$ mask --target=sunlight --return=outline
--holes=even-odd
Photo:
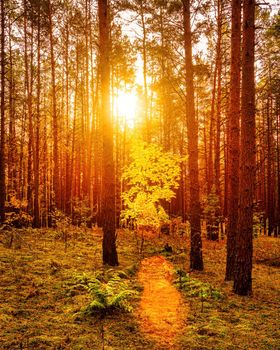
[[[119,91],[117,96],[115,96],[115,100],[114,102],[115,106],[114,110],[116,115],[121,118],[122,118],[126,125],[130,128],[134,128],[135,126],[137,110],[138,99],[135,93],[133,92],[129,92]]]

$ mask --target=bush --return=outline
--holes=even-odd
[[[158,145],[152,144],[147,144],[141,141],[137,141],[132,147],[131,158],[131,162],[122,175],[123,180],[125,181],[126,189],[123,194],[124,205],[125,207],[121,214],[122,223],[126,226],[131,222],[135,223],[137,227],[151,227],[151,229],[158,230],[161,224],[168,221],[168,216],[161,204],[165,201],[170,201],[175,195],[174,189],[178,188],[178,183],[180,176],[180,163],[182,159],[170,153],[164,152]]]
[[[84,225],[90,228],[91,228],[92,223],[91,210],[88,203],[89,203],[88,199],[86,198],[82,200],[75,198],[73,201],[73,214],[72,218],[73,224],[79,226]]]
[[[215,240],[214,241],[219,239],[219,225],[222,221],[220,204],[219,203],[219,199],[216,193],[216,190],[214,185],[211,191],[211,192],[207,197],[206,205],[204,209],[204,215],[206,220],[207,230],[207,239],[211,240]]]
[[[10,226],[17,228],[23,228],[31,226],[32,224],[33,219],[31,215],[29,215],[26,211],[27,203],[26,201],[22,201],[18,199],[14,196],[10,196],[10,198],[8,202],[6,202],[6,206],[5,210],[6,212],[6,216],[5,223]]]
[[[260,211],[255,210],[253,216],[253,236],[256,238],[260,235],[262,230],[263,230],[264,226],[264,213]]]

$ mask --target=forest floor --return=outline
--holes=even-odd
[[[164,347],[168,347],[174,349],[176,337],[181,331],[184,326],[184,321],[187,316],[186,303],[184,306],[181,294],[172,283],[174,276],[174,269],[171,263],[166,260],[163,256],[154,256],[142,260],[140,269],[138,275],[139,281],[143,286],[143,290],[138,311],[139,322],[141,331],[148,336]]]
[[[107,316],[101,328],[99,319],[95,317],[79,317],[79,312],[90,300],[87,291],[75,287],[76,276],[85,273],[89,275],[98,270],[102,270],[101,249],[102,237],[98,230],[84,230],[72,228],[62,230],[40,230],[28,229],[15,231],[11,242],[11,233],[0,231],[0,349],[37,349],[69,349],[73,350],[102,349],[126,350],[165,349],[191,350],[226,349],[276,350],[280,348],[280,273],[279,268],[280,240],[275,238],[260,237],[254,240],[253,296],[248,298],[233,295],[231,282],[224,282],[226,247],[225,241],[215,242],[203,241],[203,251],[205,268],[203,272],[188,272],[189,248],[189,239],[185,237],[148,237],[145,242],[143,254],[139,254],[137,241],[134,233],[123,231],[118,232],[118,249],[120,265],[117,269],[125,272],[132,288],[140,292],[132,301],[135,310],[131,313],[124,312]],[[164,247],[167,242],[173,248],[171,253],[166,253]]]

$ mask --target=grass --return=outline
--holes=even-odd
[[[187,326],[184,334],[181,338],[180,343],[182,349],[243,349],[259,350],[272,349],[276,350],[280,348],[280,334],[279,330],[280,318],[280,277],[279,268],[258,262],[265,258],[265,262],[274,260],[276,256],[280,256],[280,239],[261,237],[254,240],[253,296],[249,298],[237,296],[232,292],[232,282],[224,282],[226,254],[226,245],[224,241],[218,242],[203,241],[203,251],[205,268],[204,272],[190,272],[190,278],[197,283],[198,289],[200,283],[211,285],[213,290],[217,290],[222,297],[217,298],[205,297],[203,311],[201,307],[201,298],[188,296],[191,313],[186,321]],[[183,261],[179,261],[179,265],[187,268]]]
[[[99,231],[84,231],[70,228],[66,243],[65,236],[58,231],[48,230],[24,230],[17,232],[20,236],[10,249],[5,243],[4,231],[0,233],[0,336],[0,349],[69,349],[73,350],[102,349],[101,330],[97,319],[93,317],[80,318],[75,316],[89,301],[88,295],[83,289],[72,289],[74,276],[85,272],[90,274],[102,269],[101,252],[102,237]],[[254,247],[253,296],[249,298],[236,296],[232,292],[232,282],[224,282],[226,242],[204,242],[203,248],[205,272],[190,272],[190,277],[198,290],[209,286],[220,294],[222,298],[201,297],[201,293],[184,293],[186,306],[190,312],[185,321],[185,329],[178,335],[177,348],[194,350],[219,349],[250,349],[254,350],[279,349],[280,345],[279,323],[279,298],[280,284],[279,267],[269,262],[276,261],[280,254],[279,239],[262,237],[254,240]],[[140,331],[138,321],[133,313],[119,313],[115,315],[109,315],[104,321],[104,337],[105,349],[136,349],[160,349],[153,341],[146,338]],[[177,269],[188,271],[188,263],[189,246],[187,237],[174,238],[166,236],[159,238],[150,236],[146,239],[144,248],[145,256],[163,254],[163,247],[167,242],[174,249],[167,257]],[[140,259],[133,235],[125,231],[118,234],[119,269],[130,275],[131,283],[137,290],[141,289],[137,283],[137,271]],[[137,298],[131,302],[137,308]]]

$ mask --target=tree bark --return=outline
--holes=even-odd
[[[34,164],[34,143],[33,120],[33,115],[32,111],[33,105],[32,101],[33,93],[33,25],[32,23],[31,32],[30,55],[30,61],[29,63],[28,44],[27,21],[28,17],[27,6],[27,1],[25,0],[24,3],[24,49],[25,71],[25,77],[26,99],[27,106],[28,126],[28,155],[27,182],[27,200],[28,210],[29,214],[33,214],[33,184],[34,174],[33,170]]]
[[[215,184],[216,194],[219,200],[220,208],[221,206],[221,196],[220,173],[220,163],[221,153],[220,149],[221,139],[221,109],[222,89],[221,85],[222,73],[222,59],[221,55],[222,35],[222,11],[223,9],[222,0],[218,0],[218,19],[217,17],[218,25],[218,32],[216,52],[217,81],[217,85],[216,118],[216,127],[215,158],[214,162],[215,168]],[[218,232],[214,234],[214,240],[218,239]],[[221,213],[217,213],[218,217]]]
[[[227,240],[227,256],[225,280],[233,280],[234,272],[235,244],[236,234],[237,230],[238,214],[239,182],[239,159],[240,147],[239,143],[240,137],[240,76],[241,54],[241,0],[232,0],[232,19],[231,42],[231,67],[230,90],[229,123],[229,152],[228,156],[229,178],[229,185],[228,217]]]
[[[51,0],[48,0],[48,7],[49,24],[50,26],[49,31],[50,45],[51,65],[52,87],[52,118],[53,126],[52,124],[53,136],[53,179],[54,201],[54,205],[58,208],[60,208],[60,180],[59,182],[60,176],[59,162],[58,147],[58,125],[57,110],[56,87],[56,77],[55,64],[54,49],[53,26],[53,20],[52,15],[53,17],[52,5]]]
[[[252,281],[253,225],[253,204],[255,184],[255,151],[256,147],[255,142],[255,93],[254,70],[254,46],[255,30],[254,26],[255,12],[255,0],[244,0],[243,7],[243,35],[242,58],[242,79],[241,102],[241,126],[240,181],[239,210],[238,226],[236,238],[236,256],[234,276],[234,293],[241,295],[250,295],[252,292]]]
[[[17,179],[18,181],[17,172],[18,165],[17,162],[17,153],[16,130],[16,125],[15,90],[14,63],[12,47],[12,39],[11,35],[12,29],[12,21],[10,17],[8,26],[9,30],[9,74],[8,78],[9,84],[9,133],[8,140],[7,159],[6,163],[7,167],[7,182],[6,187],[7,197],[8,201],[11,197],[11,196],[15,196],[19,193]]]
[[[189,165],[190,197],[190,214],[191,236],[190,268],[196,270],[203,270],[202,247],[201,232],[200,213],[199,186],[198,153],[198,122],[195,116],[194,93],[193,75],[192,52],[192,39],[190,15],[190,0],[182,0],[183,5],[184,27],[184,34],[186,81],[186,109],[187,127],[188,143]]]
[[[1,1],[1,128],[0,163],[0,223],[3,223],[5,220],[5,202],[6,196],[5,173],[5,16],[4,1]]]
[[[67,143],[66,148],[66,162],[65,185],[65,208],[66,214],[71,215],[72,207],[72,172],[73,170],[71,166],[71,157],[70,153],[71,149],[71,137],[70,124],[69,93],[69,38],[69,22],[68,24],[69,19],[67,17],[66,29],[65,52],[65,69],[66,79],[65,83],[66,93],[65,99],[66,107],[66,139]],[[69,14],[66,15],[69,16]]]
[[[109,41],[109,18],[108,14],[109,6],[107,0],[98,0],[99,34],[100,63],[101,95],[101,112],[102,134],[102,177],[101,210],[103,233],[103,264],[114,266],[118,265],[118,259],[116,247],[116,242],[115,223],[116,219],[115,214],[115,176],[113,150],[113,127],[110,110],[110,67],[109,56],[110,52]]]
[[[276,216],[277,224],[277,228],[275,231],[276,235],[279,236],[280,234],[280,142],[279,137],[280,139],[279,125],[280,113],[278,105],[277,107],[276,122],[276,143],[277,147],[276,149],[277,157],[276,161],[277,175],[277,200],[276,198],[277,204],[276,208],[277,212],[277,218]]]
[[[274,199],[275,183],[273,175],[273,171],[274,161],[273,162],[274,154],[273,130],[272,121],[272,112],[271,114],[272,106],[272,99],[269,93],[268,99],[267,97],[266,116],[267,126],[266,130],[267,146],[267,201],[267,207],[268,229],[268,236],[272,236],[275,226],[275,215],[274,217],[275,204]],[[270,71],[269,74],[270,76]]]
[[[41,30],[40,15],[41,17],[40,8],[40,2],[39,4],[38,21],[37,26],[38,24],[37,33],[37,101],[36,122],[35,145],[34,169],[34,218],[33,223],[34,227],[41,227],[40,218],[39,194],[40,176],[39,170],[40,168],[40,110],[41,88],[41,51],[40,53],[41,47]]]
[[[141,22],[143,34],[142,42],[143,58],[143,69],[144,91],[144,107],[145,131],[144,129],[145,140],[149,143],[151,139],[150,120],[148,112],[148,95],[147,74],[147,34],[145,18],[144,13],[144,4],[146,0],[140,0],[140,8]]]
[[[207,192],[208,196],[211,193],[214,182],[214,169],[213,164],[214,166],[213,157],[213,147],[215,132],[214,133],[215,115],[215,102],[216,96],[217,74],[217,65],[215,61],[213,84],[212,94],[211,105],[210,119],[209,134],[209,139],[208,160],[208,169],[207,188]]]

